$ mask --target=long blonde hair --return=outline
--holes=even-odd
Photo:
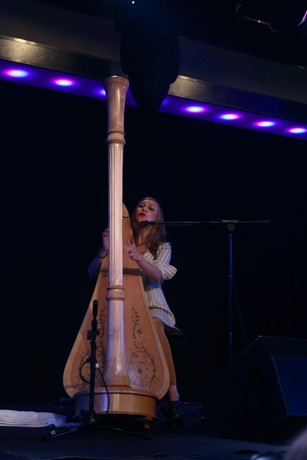
[[[164,224],[164,220],[163,211],[160,204],[156,198],[150,197],[146,197],[139,200],[133,212],[131,220],[131,225],[135,241],[137,244],[140,230],[140,226],[136,219],[137,213],[137,209],[140,203],[146,200],[151,200],[156,202],[158,206],[156,220],[160,224],[151,225],[149,230],[146,236],[144,243],[148,250],[153,254],[154,258],[158,257],[157,256],[157,251],[160,243],[166,241],[166,229]]]

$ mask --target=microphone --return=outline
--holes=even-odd
[[[93,307],[92,311],[93,317],[96,317],[98,313],[98,302],[99,301],[95,300],[93,302]]]
[[[161,222],[151,221],[142,221],[141,223],[140,221],[140,226],[142,227],[146,227],[150,225],[155,225],[160,223]]]
[[[202,224],[225,224],[229,225],[242,224],[254,224],[259,223],[263,224],[272,222],[269,220],[247,220],[245,221],[237,219],[208,219],[210,220],[194,221],[162,221],[164,222],[158,221],[142,221],[140,224],[141,227],[146,227],[150,225],[154,225],[177,226],[188,226]]]

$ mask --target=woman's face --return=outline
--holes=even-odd
[[[146,221],[156,221],[159,209],[159,205],[155,200],[149,199],[144,199],[138,203],[135,216],[138,223]]]

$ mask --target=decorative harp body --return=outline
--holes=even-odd
[[[94,301],[98,301],[97,320],[98,334],[95,341],[96,355],[96,364],[93,407],[96,414],[122,414],[143,415],[153,419],[156,415],[156,401],[162,398],[167,391],[169,383],[169,374],[164,355],[150,316],[144,291],[141,274],[136,263],[130,259],[124,250],[124,243],[132,238],[129,215],[122,199],[123,149],[125,144],[124,133],[124,119],[125,99],[129,84],[125,78],[113,76],[105,80],[104,85],[107,94],[108,122],[107,142],[108,148],[108,175],[109,185],[108,208],[109,232],[109,255],[102,262],[93,294],[82,324],[64,369],[63,382],[66,393],[75,399],[75,416],[89,408],[90,388],[90,360],[91,348],[88,336],[93,316],[92,310]]]

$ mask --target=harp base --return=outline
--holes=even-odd
[[[138,392],[132,389],[122,388],[113,388],[107,390],[103,388],[95,390],[94,399],[94,410],[95,414],[120,414],[144,416],[152,419],[156,418],[156,403],[157,399],[155,395],[138,390]],[[90,395],[88,392],[80,392],[75,394],[75,416],[80,416],[83,412],[88,410]]]

